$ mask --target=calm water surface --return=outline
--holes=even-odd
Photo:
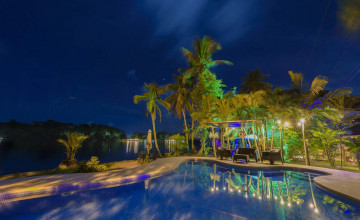
[[[65,159],[65,148],[64,151],[48,151],[45,153],[42,151],[37,151],[35,150],[30,153],[19,150],[13,151],[5,154],[0,151],[0,175],[21,172],[41,170],[48,169],[52,169],[58,166],[61,161]],[[101,162],[108,162],[126,160],[133,160],[137,158],[139,152],[146,151],[145,146],[145,140],[140,140],[138,141],[130,141],[120,142],[110,145],[96,145],[85,148],[80,148],[75,157],[79,160],[89,160],[91,156],[97,156]],[[159,148],[162,153],[171,152],[174,150],[169,141],[159,141]],[[153,147],[150,152],[155,154],[156,149],[153,141]],[[55,149],[55,145],[48,148],[51,149]]]
[[[75,192],[28,200],[12,202],[0,202],[0,219],[112,219],[247,219],[360,219],[360,205],[327,192],[317,187],[313,182],[313,178],[321,174],[295,171],[291,170],[249,170],[205,162],[198,163],[194,162],[188,162],[183,164],[173,173],[154,179],[150,179],[133,184],[110,188]]]

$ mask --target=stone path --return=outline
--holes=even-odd
[[[101,188],[102,187],[110,187],[118,185],[131,183],[149,178],[154,178],[165,174],[174,170],[183,162],[190,160],[207,160],[237,166],[249,168],[260,168],[264,169],[277,167],[303,169],[327,173],[331,175],[318,176],[314,178],[314,182],[319,186],[335,193],[343,196],[360,203],[360,174],[351,172],[317,167],[308,167],[303,165],[285,164],[270,165],[267,163],[257,163],[253,162],[246,164],[236,164],[229,160],[218,160],[214,158],[192,157],[170,157],[156,160],[146,165],[138,166],[134,163],[129,165],[130,168],[119,169],[96,173],[84,173],[64,174],[19,178],[0,181],[0,200],[10,200],[23,199],[41,196],[68,191],[91,187]]]

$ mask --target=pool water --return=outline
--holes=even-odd
[[[239,168],[210,162],[190,162],[182,163],[174,172],[157,178],[131,184],[110,188],[71,192],[45,197],[12,202],[0,201],[0,219],[135,219],[268,219],[360,219],[360,205],[327,192],[314,185],[313,178],[324,174],[275,169],[267,170],[259,170]]]

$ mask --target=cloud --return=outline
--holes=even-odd
[[[213,37],[222,44],[230,44],[242,37],[253,25],[255,16],[261,15],[261,12],[258,8],[259,2],[255,0],[251,1],[246,1],[230,0],[221,2],[208,0],[184,0],[178,1],[156,0],[141,1],[140,7],[144,10],[151,16],[154,28],[154,38],[163,37],[175,37],[176,41],[176,49],[177,53],[180,46],[189,46],[195,36],[200,37],[204,35],[209,35]]]
[[[138,82],[136,81],[138,81],[136,74],[136,71],[137,70],[133,69],[129,71],[128,72],[128,77],[134,81]]]

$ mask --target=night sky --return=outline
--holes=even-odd
[[[145,104],[133,105],[133,95],[142,93],[143,82],[156,82],[161,85],[172,82],[172,77],[179,67],[186,67],[185,59],[181,56],[180,47],[190,47],[195,36],[210,35],[223,46],[223,50],[213,55],[215,59],[226,59],[233,62],[233,66],[218,67],[214,71],[224,82],[229,90],[235,86],[240,87],[242,78],[249,70],[260,68],[262,72],[270,74],[269,82],[286,88],[290,86],[289,70],[304,73],[306,80],[310,83],[315,76],[321,74],[329,76],[328,90],[350,85],[356,94],[360,94],[360,74],[356,75],[357,69],[350,76],[346,77],[360,62],[360,40],[357,33],[350,33],[344,30],[338,15],[339,6],[336,0],[331,1],[320,32],[318,31],[328,4],[328,0],[271,1],[243,0],[183,0],[179,1],[163,0],[75,1],[32,1],[2,0],[0,4],[0,104],[0,122],[15,119],[22,122],[42,121],[51,119],[63,122],[104,124],[121,128],[129,134],[135,131],[145,131],[151,127],[151,119],[145,117]],[[162,123],[157,122],[158,130],[178,131],[182,121],[176,120],[164,110]]]

